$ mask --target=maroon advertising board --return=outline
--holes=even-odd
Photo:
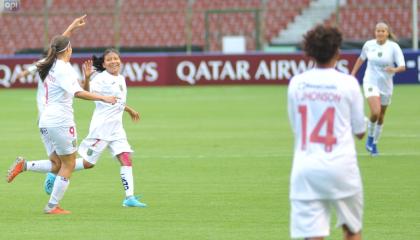
[[[255,54],[233,55],[201,55],[152,55],[148,56],[138,55],[121,55],[123,65],[120,73],[125,77],[128,86],[151,86],[174,85],[209,85],[232,84],[287,84],[291,77],[313,67],[314,63],[302,54]],[[38,80],[37,76],[30,75],[22,78],[16,78],[19,74],[37,60],[36,58],[24,57],[20,58],[14,57],[12,58],[0,58],[0,88],[28,88],[35,87]],[[337,64],[337,69],[348,74],[357,57],[357,54],[343,54],[340,58]],[[71,59],[71,63],[81,79],[82,77],[82,63],[87,60],[90,56],[80,57],[76,56]]]

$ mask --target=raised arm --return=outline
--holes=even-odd
[[[75,29],[83,27],[86,23],[85,20],[87,16],[86,14],[80,17],[75,19],[68,27],[62,35],[68,37],[70,37],[72,33]]]
[[[89,60],[85,61],[83,65],[82,65],[84,77],[84,80],[82,88],[86,91],[90,91],[90,78],[92,74],[93,71],[92,66],[92,60]]]
[[[23,78],[23,77],[27,77],[31,72],[25,69],[25,70],[19,73],[16,77],[16,79]]]

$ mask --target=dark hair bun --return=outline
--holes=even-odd
[[[308,56],[312,57],[319,63],[323,64],[327,63],[334,57],[338,50],[341,44],[342,40],[342,35],[340,31],[335,27],[331,27],[327,26],[317,25],[316,27],[309,31],[304,35],[303,45],[303,49]]]

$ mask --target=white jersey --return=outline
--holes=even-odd
[[[405,62],[403,54],[401,49],[398,44],[392,41],[387,40],[383,45],[379,45],[375,39],[366,42],[363,47],[360,57],[363,61],[367,59],[367,65],[365,73],[363,80],[363,84],[372,85],[378,87],[381,94],[386,95],[392,95],[393,89],[393,81],[392,79],[394,75],[386,72],[384,68],[389,66],[394,67],[394,63],[398,66],[405,66]]]
[[[39,78],[37,86],[37,96],[36,96],[38,112],[38,116],[40,117],[45,107],[45,90],[43,84],[43,83]],[[36,64],[44,60],[45,59],[42,59],[38,61],[38,62],[31,65],[27,68],[27,71],[31,74],[33,75],[37,73],[37,68]]]
[[[75,126],[72,103],[73,104],[74,93],[84,90],[79,85],[77,73],[75,72],[70,63],[57,59],[56,61],[50,70],[48,75],[43,82],[45,93],[45,108],[42,113],[40,118],[39,125],[40,128],[50,127]]]
[[[45,88],[43,82],[40,80],[39,79],[37,86],[37,94],[36,98],[37,102],[38,114],[39,118],[41,116],[43,111],[44,111],[46,103],[45,92]]]
[[[101,139],[103,140],[112,141],[122,139],[126,139],[126,134],[123,127],[122,118],[126,101],[127,89],[125,79],[122,75],[115,76],[105,71],[103,71],[95,76],[90,83],[90,91],[96,93],[107,96],[115,96],[118,98],[118,102],[114,105],[95,100],[96,107],[93,114],[87,138]]]
[[[295,138],[294,154],[290,185],[290,198],[298,200],[336,199],[350,196],[362,190],[361,179],[357,162],[355,146],[353,135],[365,132],[365,124],[363,106],[363,99],[359,85],[355,78],[340,72],[332,68],[325,69],[316,68],[295,76],[291,79],[288,89],[288,112]]]

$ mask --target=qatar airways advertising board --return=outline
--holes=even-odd
[[[174,57],[170,57],[170,62],[168,70],[176,77],[171,79],[171,84],[196,85],[231,84],[287,84],[289,79],[295,75],[303,72],[313,67],[314,62],[300,54],[295,55],[232,55],[206,56]],[[337,64],[337,68],[347,73],[349,64],[354,62],[355,58],[351,56],[342,57]]]
[[[256,54],[234,55],[209,55],[205,54],[199,55],[147,55],[121,54],[122,63],[121,74],[125,77],[128,86],[152,86],[175,85],[218,85],[225,84],[229,85],[262,84],[286,84],[295,75],[314,67],[314,62],[301,54]],[[25,77],[19,77],[20,73],[26,69],[38,59],[32,57],[14,57],[10,58],[0,58],[0,88],[28,88],[35,87],[39,79],[37,75],[29,75]],[[420,83],[420,54],[416,52],[404,52],[408,71],[396,75],[394,83]],[[358,56],[357,52],[341,54],[336,66],[338,70],[346,73],[350,72]],[[82,64],[92,56],[86,55],[81,56],[72,56],[71,63],[74,69],[82,80]],[[363,79],[364,67],[358,73],[359,80]]]

